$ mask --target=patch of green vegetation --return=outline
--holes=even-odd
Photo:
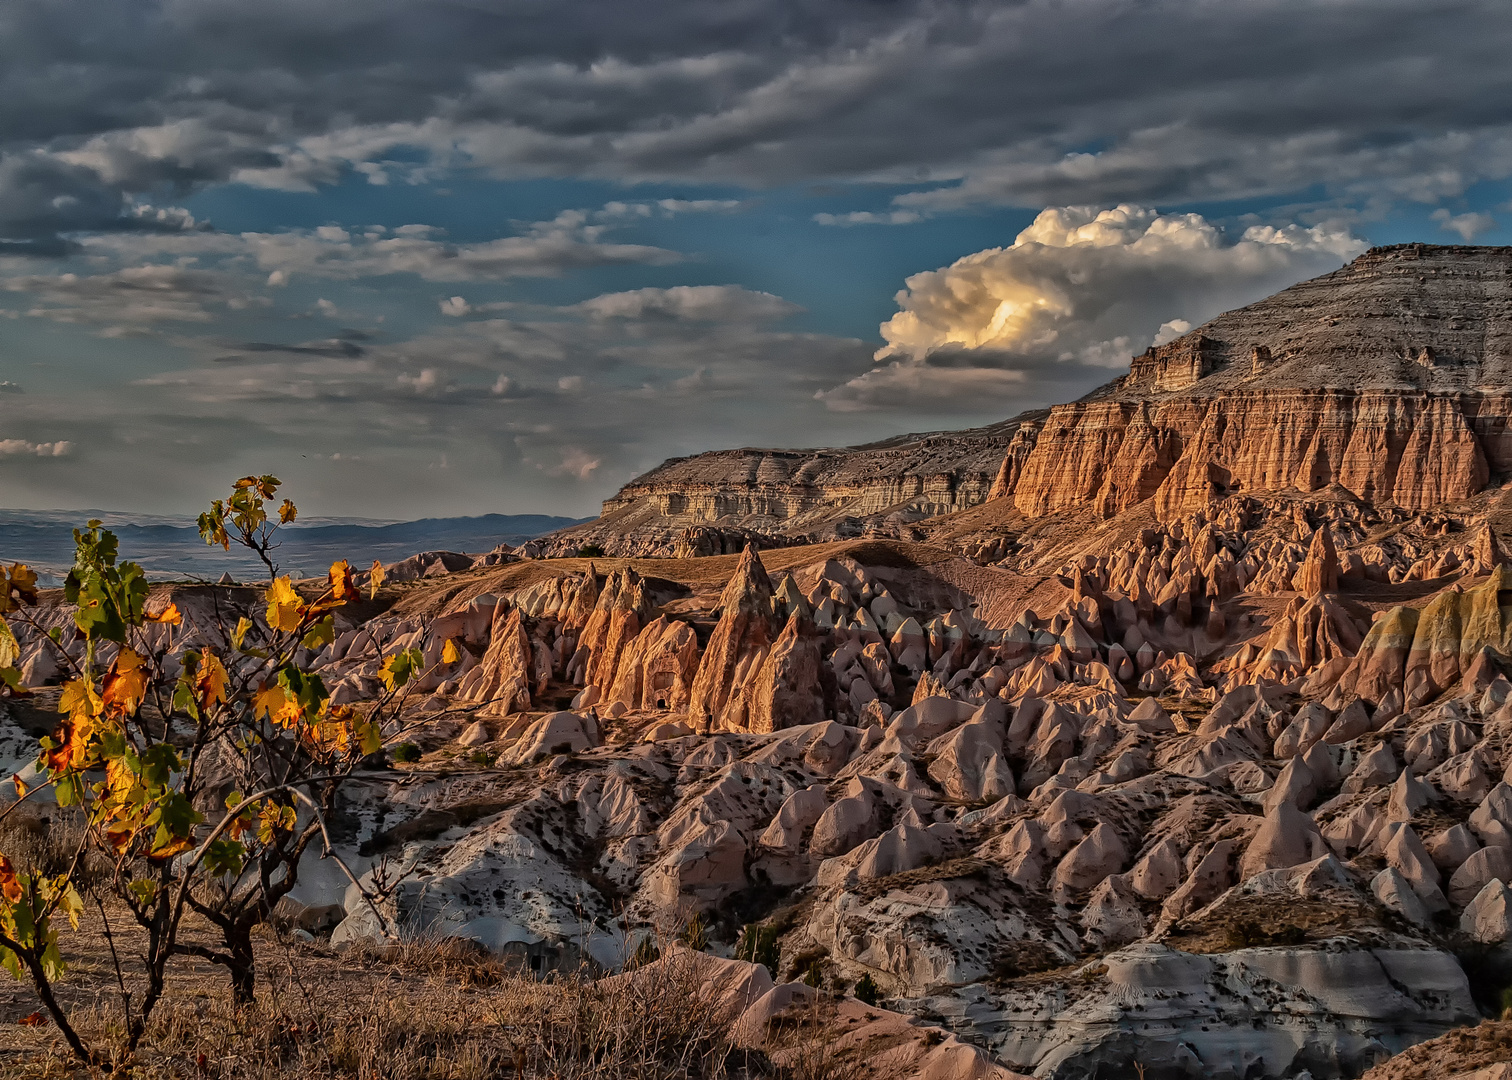
[[[735,953],[737,959],[765,966],[769,972],[775,976],[778,971],[780,960],[780,952],[778,941],[780,935],[779,928],[773,925],[747,924],[742,931]]]

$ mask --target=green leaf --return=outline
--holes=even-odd
[[[416,647],[395,654],[386,660],[379,672],[380,677],[391,692],[402,687],[424,666],[423,653]]]
[[[245,860],[245,847],[238,841],[219,839],[210,844],[205,852],[204,863],[209,872],[214,876],[221,876],[225,875],[236,876],[240,874]]]
[[[20,656],[20,646],[6,622],[0,619],[0,668],[8,668],[13,667]]]
[[[354,720],[353,728],[358,740],[359,750],[364,756],[377,753],[382,749],[383,743],[379,724],[368,719]]]
[[[304,672],[292,666],[287,666],[279,671],[277,683],[292,697],[296,700],[307,717],[315,717],[330,696],[319,675]]]
[[[191,835],[194,826],[204,820],[204,816],[195,809],[186,796],[179,792],[173,792],[160,803],[160,825],[176,838],[185,838]],[[163,846],[157,843],[153,846]]]
[[[101,756],[107,760],[114,760],[124,757],[128,751],[124,732],[112,729],[102,729],[98,736]]]
[[[22,683],[20,670],[10,667],[0,667],[0,682],[9,687],[13,694],[20,696],[30,693],[28,688]]]
[[[318,649],[323,645],[328,645],[334,641],[334,616],[329,614],[312,626],[302,640],[303,647],[313,650]]]
[[[140,755],[141,767],[140,775],[144,784],[150,787],[162,787],[167,785],[173,773],[182,770],[182,763],[176,750],[168,743],[157,743],[146,748]]]

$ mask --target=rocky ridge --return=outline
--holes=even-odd
[[[939,530],[929,519],[1007,497],[999,514],[1032,519],[1070,510],[1109,518],[1146,503],[1162,519],[1176,518],[1231,495],[1340,489],[1370,503],[1419,510],[1470,497],[1512,470],[1512,248],[1410,244],[1372,250],[1341,269],[1225,315],[1132,360],[1130,372],[1080,400],[973,431],[906,438],[851,450],[721,451],[671,461],[632,482],[604,504],[603,518],[548,539],[544,549],[561,555],[588,541],[613,554],[723,554],[753,538],[766,544],[864,535],[926,540]]]

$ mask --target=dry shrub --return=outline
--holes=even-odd
[[[767,1049],[776,1063],[772,1076],[784,1080],[861,1080],[872,1075],[870,1067],[855,1046],[843,1046],[836,1039],[837,1008],[832,998],[819,992],[805,1003],[794,1005],[774,1021],[767,1032]]]
[[[742,1071],[755,1063],[732,1043],[731,1029],[736,1016],[705,992],[696,952],[676,950],[626,976],[595,980],[577,974],[548,983],[529,983],[527,992],[498,1013],[512,1047],[529,1074],[568,1080],[713,1080],[734,1075],[737,1061]]]
[[[733,1014],[706,992],[699,954],[677,949],[629,975],[595,979],[582,972],[538,980],[507,960],[457,941],[425,940],[403,944],[357,946],[338,959],[324,954],[334,970],[311,977],[297,950],[287,953],[291,963],[282,973],[270,973],[256,1002],[238,1010],[224,994],[171,997],[154,1013],[130,1071],[115,1072],[141,1080],[587,1080],[854,1080],[866,1074],[831,1045],[833,1004],[818,1004],[801,1011],[774,1034],[774,1057],[740,1048],[732,1039]],[[123,1016],[108,992],[74,1014],[80,1028],[103,1045],[119,1045]],[[86,1075],[60,1046],[11,1074],[31,1080],[78,1080]]]
[[[78,855],[84,840],[84,815],[78,810],[40,803],[35,805],[23,804],[12,810],[0,823],[0,849],[19,871],[55,876],[65,873]],[[85,880],[78,882],[81,890],[104,869],[97,854],[87,851],[79,866]]]

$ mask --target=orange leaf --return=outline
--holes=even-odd
[[[148,620],[157,623],[178,626],[182,624],[182,615],[174,602],[170,602],[158,613],[145,615]]]
[[[18,1025],[29,1027],[39,1027],[44,1026],[50,1022],[48,1017],[42,1010],[38,1010],[20,1018],[16,1021]]]
[[[328,577],[331,592],[334,599],[343,602],[350,599],[354,600],[358,598],[358,592],[352,571],[347,560],[340,560],[331,566]]]
[[[376,596],[376,593],[383,583],[386,576],[384,569],[379,560],[375,558],[370,571],[370,599]]]
[[[120,716],[133,714],[139,706],[145,693],[147,678],[143,657],[128,648],[123,647],[103,682],[103,703],[107,715]]]
[[[287,699],[284,689],[276,684],[262,688],[254,697],[254,717],[270,717],[279,712],[284,708]]]
[[[0,855],[0,895],[3,895],[4,899],[13,904],[18,903],[23,897],[22,887],[10,861],[4,855]]]
[[[208,648],[202,652],[200,662],[195,675],[195,695],[201,711],[208,712],[213,705],[224,702],[228,676],[226,670],[216,655]]]

